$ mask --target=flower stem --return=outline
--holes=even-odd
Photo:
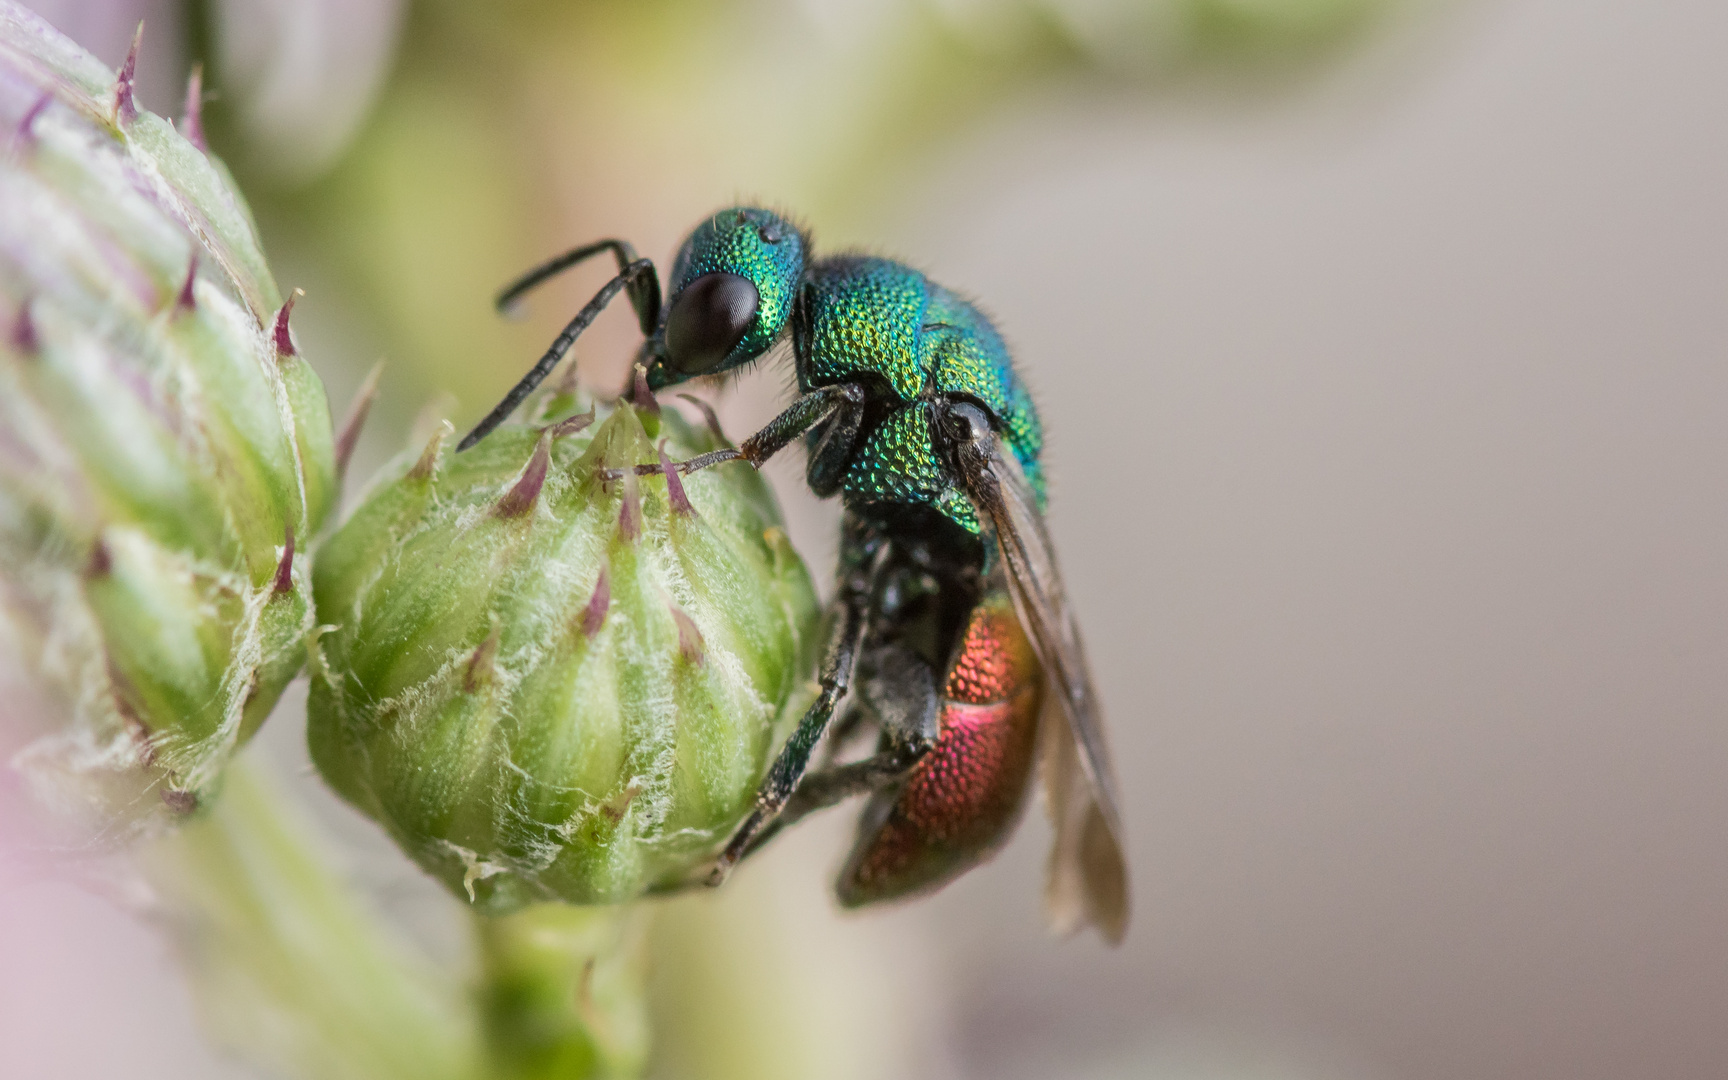
[[[221,793],[207,813],[152,845],[140,860],[158,901],[156,911],[172,934],[209,1034],[226,1048],[274,1073],[323,1080],[461,1080],[481,1075],[478,1031],[461,979],[409,954],[320,857],[317,846],[284,808],[285,799],[241,760],[228,769]]]
[[[480,1007],[490,1074],[504,1080],[594,1080],[640,1076],[646,1058],[645,943],[648,912],[636,907],[582,907],[546,902],[504,917],[475,916],[482,957]]]

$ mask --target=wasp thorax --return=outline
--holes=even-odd
[[[477,906],[496,913],[538,899],[609,903],[694,877],[747,809],[772,747],[801,702],[815,608],[809,576],[783,536],[773,498],[753,469],[718,467],[669,483],[665,475],[629,476],[630,467],[717,449],[720,440],[665,409],[659,416],[622,405],[591,425],[579,417],[547,426],[505,425],[467,453],[411,448],[319,552],[314,591],[320,623],[336,626],[321,639],[309,709],[309,739],[317,767],[340,793],[383,825],[420,865]],[[660,425],[660,447],[643,424]]]
[[[671,366],[685,375],[700,375],[714,370],[729,356],[743,338],[757,314],[760,298],[756,286],[748,279],[732,273],[716,272],[702,275],[685,286],[673,301],[666,328],[666,345]]]

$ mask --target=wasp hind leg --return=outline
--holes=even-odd
[[[843,523],[839,590],[832,603],[832,628],[821,669],[819,694],[779,753],[758,790],[752,810],[716,860],[706,882],[713,887],[722,884],[750,848],[756,835],[774,822],[802,781],[815,748],[827,731],[837,707],[849,690],[886,544],[850,514]]]
[[[754,852],[784,828],[806,816],[857,795],[874,792],[897,783],[936,745],[940,720],[935,675],[928,662],[903,644],[893,643],[870,649],[860,660],[859,698],[832,736],[835,747],[843,733],[872,720],[881,732],[876,752],[862,760],[827,767],[804,776],[775,819],[754,836],[743,854]]]

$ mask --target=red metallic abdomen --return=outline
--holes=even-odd
[[[1010,834],[1023,806],[1035,755],[1037,721],[1043,692],[1043,674],[1005,592],[993,591],[975,605],[943,685],[938,742],[911,770],[903,786],[877,796],[862,816],[860,836],[836,889],[842,904],[853,906],[935,890],[990,856]]]

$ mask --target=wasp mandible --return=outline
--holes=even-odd
[[[840,494],[844,508],[837,584],[818,697],[774,760],[747,818],[720,853],[708,880],[719,885],[738,862],[788,823],[857,794],[871,795],[836,890],[842,904],[855,906],[934,891],[991,856],[1013,831],[1038,764],[1056,828],[1046,891],[1047,914],[1060,932],[1091,924],[1113,944],[1126,932],[1129,902],[1116,784],[1090,671],[1043,520],[1042,434],[1037,411],[996,329],[973,304],[903,263],[854,253],[814,258],[808,234],[771,211],[746,207],[723,210],[701,223],[682,245],[669,275],[670,299],[664,303],[655,266],[620,239],[576,248],[523,275],[497,298],[501,310],[555,274],[596,255],[612,254],[619,271],[568,324],[537,364],[457,447],[468,449],[505,419],[559,363],[582,331],[618,293],[626,291],[646,339],[638,354],[637,379],[647,392],[749,364],[789,333],[800,397],[741,445],[672,464],[681,474],[740,459],[756,467],[801,436],[808,447],[807,483],[819,497]],[[838,763],[838,749],[853,734],[874,727],[877,749],[863,759]],[[832,729],[824,764],[809,770],[817,745]]]

